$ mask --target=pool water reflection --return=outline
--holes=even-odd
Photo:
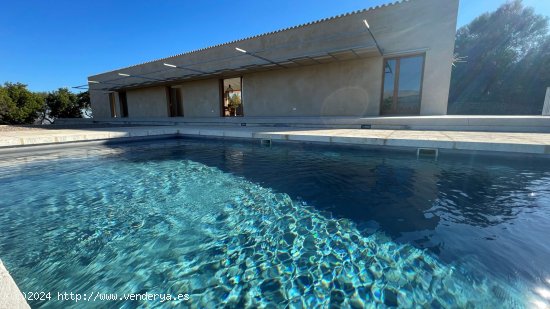
[[[23,290],[49,289],[62,290],[102,290],[118,292],[163,291],[192,293],[191,306],[247,305],[252,306],[273,304],[359,306],[378,303],[384,306],[423,304],[446,307],[471,305],[517,307],[548,303],[550,246],[546,230],[550,220],[550,160],[456,155],[442,155],[438,161],[418,160],[412,153],[394,153],[361,149],[340,149],[298,144],[264,147],[246,142],[191,140],[177,140],[152,144],[112,146],[108,154],[43,162],[15,163],[25,159],[3,161],[0,176],[0,255]],[[35,306],[56,307],[60,303],[38,302]],[[117,306],[136,307],[140,303],[116,303]],[[94,152],[87,150],[72,150],[77,154]]]

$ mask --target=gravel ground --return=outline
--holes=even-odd
[[[42,130],[46,129],[50,130],[67,129],[75,129],[98,128],[123,127],[132,127],[136,125],[128,125],[106,124],[80,124],[78,125],[0,125],[0,132],[26,131],[37,130]]]
[[[38,127],[22,126],[3,125],[0,125],[0,132],[4,132],[30,130],[35,130],[39,129]]]

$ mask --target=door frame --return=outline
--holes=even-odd
[[[243,77],[242,75],[238,75],[236,76],[228,77],[224,77],[220,79],[219,80],[219,94],[220,117],[244,117],[245,113],[244,112],[244,102],[243,93],[244,95],[243,86]],[[224,98],[225,91],[224,86],[224,80],[229,79],[233,79],[235,78],[240,78],[241,104],[242,115],[238,116],[225,116],[224,111],[225,113]]]
[[[382,75],[382,83],[379,110],[379,116],[416,116],[420,115],[421,110],[422,106],[422,100],[424,81],[424,77],[426,61],[426,55],[425,51],[420,53],[408,54],[404,55],[394,56],[383,58]],[[420,106],[418,114],[410,115],[405,115],[396,113],[397,109],[397,104],[399,88],[400,68],[400,59],[411,58],[421,56],[423,59],[420,83],[419,100],[420,100],[419,104]],[[396,60],[396,71],[394,81],[394,89],[392,105],[392,111],[389,113],[383,113],[382,109],[383,107],[384,94],[385,78],[385,71],[386,65],[388,60]]]

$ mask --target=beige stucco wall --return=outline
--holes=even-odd
[[[189,82],[182,84],[182,98],[184,113],[185,117],[220,117],[220,108],[219,79],[209,79],[207,80],[202,80]]]
[[[425,51],[426,56],[423,80],[421,108],[420,115],[443,115],[447,113],[447,107],[452,67],[458,8],[459,0],[413,0],[400,6],[398,10],[391,10],[391,7],[382,8],[383,14],[379,14],[392,21],[387,30],[382,31],[377,36],[385,54],[398,54],[404,51],[417,49]]]
[[[256,73],[243,76],[243,93],[244,115],[249,116],[354,116],[377,115],[380,102],[382,61],[381,57],[349,61],[335,62],[327,64],[315,65],[290,69]]]
[[[164,117],[168,116],[168,105],[166,87],[161,86],[159,87],[153,87],[129,90],[127,91],[128,115],[130,117]]]
[[[458,5],[458,0],[412,0],[407,2],[351,14],[274,33],[221,45],[196,52],[175,56],[93,76],[89,79],[132,84],[146,81],[138,77],[121,77],[116,74],[121,71],[133,75],[149,75],[156,79],[177,78],[192,72],[164,67],[164,62],[185,66],[191,64],[193,68],[209,72],[220,70],[227,72],[245,65],[267,63],[262,60],[237,52],[234,47],[244,48],[269,59],[282,62],[300,57],[372,44],[363,22],[366,17],[386,57],[422,53],[426,55],[422,90],[421,115],[446,115]],[[245,116],[374,116],[379,114],[380,95],[382,80],[382,56],[366,58],[254,73],[243,73],[243,97]],[[212,74],[212,78],[207,80],[181,82],[185,117],[220,117],[218,74]],[[145,88],[138,90],[128,90],[129,117],[158,117],[167,115],[165,90],[158,91],[153,88]],[[103,115],[110,116],[108,99],[96,99],[97,92],[91,92],[95,118]],[[90,87],[99,87],[103,85],[94,84]]]

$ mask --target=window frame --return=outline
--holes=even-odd
[[[400,55],[388,57],[383,58],[382,75],[382,82],[380,102],[379,113],[380,116],[415,116],[420,115],[422,105],[422,101],[424,78],[425,69],[426,61],[426,52],[416,53],[412,54]],[[420,106],[418,114],[401,114],[397,112],[398,95],[399,91],[399,85],[400,69],[401,59],[413,58],[416,57],[422,57],[422,67],[420,80],[419,103]],[[396,60],[396,64],[394,82],[393,97],[392,108],[390,112],[386,113],[383,112],[384,93],[385,83],[385,78],[387,62],[392,60]]]

